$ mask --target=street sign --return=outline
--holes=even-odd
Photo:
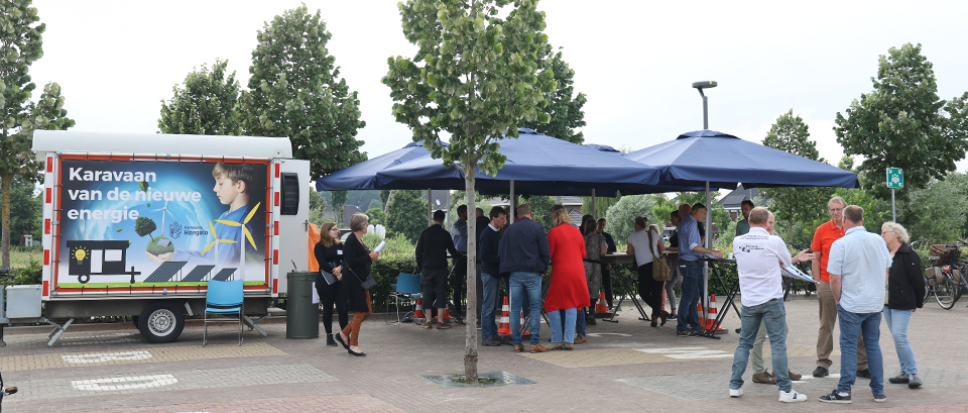
[[[900,168],[887,168],[887,187],[891,189],[903,189],[904,185],[903,170]]]

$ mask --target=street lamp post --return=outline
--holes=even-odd
[[[698,82],[694,82],[692,85],[693,88],[696,88],[702,97],[703,101],[703,113],[704,129],[708,129],[708,110],[707,97],[703,94],[703,89],[708,88],[714,88],[719,84],[715,81],[702,81]]]
[[[703,114],[704,130],[709,129],[708,122],[708,107],[707,98],[703,92],[703,89],[710,88],[714,88],[719,84],[715,81],[701,81],[692,83],[692,87],[697,89],[703,100]],[[712,209],[710,193],[710,186],[707,180],[706,185],[705,198],[707,210],[705,222],[706,232],[705,248],[711,249],[713,236],[711,225],[711,215]],[[708,263],[704,263],[703,274],[703,297],[700,299],[703,304],[703,313],[708,315]]]

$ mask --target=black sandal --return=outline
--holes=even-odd
[[[334,338],[346,349],[349,350],[349,345],[342,339],[342,335],[340,334],[336,334]]]
[[[358,357],[365,357],[366,355],[365,353],[361,352],[357,353],[350,349],[348,349],[348,353],[351,355]]]

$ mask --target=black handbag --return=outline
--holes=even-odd
[[[361,285],[364,291],[368,291],[377,285],[377,283],[374,278],[370,276],[365,280],[361,279],[347,264],[343,267],[345,268],[354,274],[355,277],[361,281]]]

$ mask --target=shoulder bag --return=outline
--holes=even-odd
[[[664,282],[671,279],[671,272],[663,257],[659,253],[653,241],[651,230],[647,230],[650,246],[653,251],[653,280],[660,282]]]
[[[354,275],[361,283],[362,287],[364,291],[368,291],[377,285],[377,283],[373,277],[369,276],[364,280],[357,274],[353,271],[351,267],[347,264],[348,265],[344,265],[344,268],[354,274]]]

